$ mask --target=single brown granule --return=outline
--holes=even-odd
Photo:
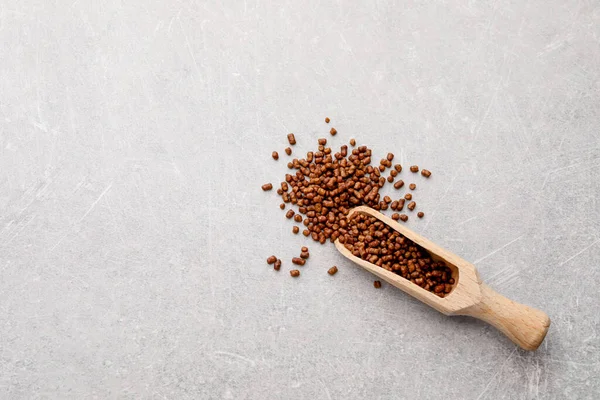
[[[340,149],[340,153],[338,154],[342,157],[338,157],[337,154],[335,155],[336,159],[340,159],[346,157],[348,153],[348,146],[346,145],[342,145]]]
[[[416,165],[412,165],[414,166],[410,166],[410,171],[414,173],[418,172],[419,171],[419,167]]]
[[[337,273],[338,271],[338,270],[337,266],[334,266],[332,267],[327,271],[329,275],[333,275]]]
[[[293,226],[292,231],[294,234],[298,234],[299,232],[299,227],[297,226]]]
[[[325,120],[326,123],[329,123],[330,122],[330,118],[326,117]]]
[[[423,212],[418,212],[417,214],[418,218],[423,218],[424,214]]]
[[[310,231],[308,229],[304,229],[302,233],[303,235],[307,237],[310,236]]]
[[[408,220],[408,216],[405,214],[401,214],[400,216],[400,220],[403,220],[401,221],[406,222]]]
[[[335,128],[331,128],[330,133],[333,137],[334,136],[337,134],[337,130]]]
[[[397,211],[402,211],[402,210],[404,207],[405,203],[405,199],[399,199],[398,202]]]
[[[416,188],[416,184],[412,183],[410,184],[409,185],[409,189],[411,190],[415,190]]]
[[[290,145],[294,145],[296,144],[296,140],[294,135],[295,134],[291,133],[287,135],[287,138]]]
[[[391,175],[387,177],[387,181],[390,183],[392,183],[394,181],[394,177]]]
[[[389,196],[385,195],[383,201],[384,199],[384,202],[388,204],[392,202],[392,200]]]
[[[303,266],[305,264],[306,260],[298,257],[294,257],[293,259],[292,257],[292,263],[298,265]]]
[[[380,287],[382,286],[380,281],[378,280],[377,280],[373,282],[374,286],[374,287],[378,289],[378,288],[382,288]]]
[[[284,152],[285,150],[285,152],[288,156],[292,154],[292,149],[290,147],[286,147],[288,148],[285,148]],[[288,165],[289,167],[289,164]]]
[[[294,215],[295,214],[294,210],[291,209],[287,211],[285,216],[287,217],[285,218],[291,219]]]
[[[407,206],[407,208],[411,211],[413,211],[415,209],[416,205],[417,204],[413,201],[411,201]]]
[[[387,157],[387,160],[391,162],[394,158],[394,154],[392,153],[388,153],[386,159]]]
[[[398,175],[398,171],[394,169],[393,169],[391,170],[390,171],[390,176],[394,178]]]
[[[278,259],[277,260],[274,264],[274,270],[275,270],[279,271],[281,267],[282,262],[280,261],[282,260]]]
[[[400,164],[396,164],[395,166],[394,164],[394,168],[399,174],[402,170],[402,166]]]
[[[392,201],[392,203],[390,205],[391,210],[396,211],[399,203],[396,199],[395,201]]]
[[[285,208],[285,203],[281,203],[279,207],[280,207],[281,210],[284,210]]]
[[[278,152],[277,151],[273,151],[272,153],[272,157],[274,160],[278,160],[279,158]]]
[[[296,214],[295,216],[294,214],[294,221],[297,222],[302,222],[302,216],[300,214]]]
[[[273,186],[271,183],[268,183],[261,186],[261,187],[263,191],[268,191],[272,190]]]
[[[354,147],[356,144],[356,142],[354,138],[352,138],[352,140],[351,138],[349,142],[350,144],[350,145]]]
[[[395,221],[399,220],[400,216],[398,213],[393,213],[391,218],[394,220],[397,220]]]
[[[277,261],[277,257],[273,255],[267,258],[267,264],[273,264]]]
[[[405,199],[410,201],[411,199],[412,201],[412,194],[410,193],[406,193],[404,197]]]
[[[427,178],[429,178],[431,176],[431,172],[428,170],[425,169],[421,170],[421,175]]]
[[[397,189],[399,189],[403,187],[404,185],[404,181],[402,180],[397,181],[394,185],[394,188]]]
[[[290,270],[290,275],[293,277],[299,277],[300,275],[300,271],[298,270]]]
[[[321,139],[318,139],[318,144],[322,146],[326,145],[327,143],[327,139],[323,138],[319,138]],[[322,151],[324,150],[319,150]]]
[[[309,251],[308,247],[304,246],[301,248],[301,252],[307,252]]]

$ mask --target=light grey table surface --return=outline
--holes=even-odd
[[[1,0],[0,5],[0,399],[68,398],[231,399],[600,399],[600,201],[600,1],[463,2],[377,1],[91,1]],[[553,322],[546,340],[535,354],[521,351],[490,326],[466,317],[447,318],[390,286],[375,291],[371,276],[341,257],[331,245],[320,246],[293,234],[274,194],[260,191],[263,182],[279,182],[286,172],[283,150],[288,131],[298,136],[297,153],[314,148],[316,139],[327,134],[326,115],[339,132],[331,143],[338,146],[353,137],[373,148],[376,161],[389,150],[406,166],[415,163],[434,171],[429,181],[418,176],[416,198],[426,218],[409,220],[408,226],[477,265],[483,280],[505,296],[547,311]],[[299,279],[289,277],[290,259],[307,243],[312,254]],[[285,261],[281,272],[274,272],[264,261],[273,252]],[[334,264],[341,270],[333,279],[325,271]],[[269,156],[275,148],[283,157],[277,164]]]

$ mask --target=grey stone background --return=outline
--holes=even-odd
[[[600,1],[297,1],[1,0],[0,5],[0,399],[139,398],[166,399],[600,399],[599,273],[600,251]],[[264,181],[280,182],[287,169],[269,158],[272,150],[283,151],[288,131],[297,134],[297,152],[313,149],[317,138],[326,134],[325,115],[339,131],[332,144],[339,145],[353,137],[373,147],[376,161],[389,150],[406,165],[415,163],[434,171],[430,181],[418,176],[416,199],[426,218],[409,221],[408,226],[476,264],[484,281],[506,296],[546,311],[554,321],[546,340],[535,354],[521,351],[490,326],[465,317],[445,317],[390,286],[372,289],[373,277],[343,259],[330,245],[321,247],[293,234],[274,194],[259,190]],[[308,242],[312,254],[299,279],[289,278],[290,260]],[[273,253],[284,259],[284,269],[277,274],[264,262]],[[325,271],[334,264],[341,270],[333,279]]]

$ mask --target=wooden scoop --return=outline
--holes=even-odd
[[[468,315],[484,321],[494,326],[523,349],[531,351],[537,349],[545,337],[550,325],[550,319],[544,312],[515,302],[497,293],[482,282],[474,265],[451,253],[386,216],[368,207],[360,206],[351,210],[348,217],[356,213],[362,213],[376,218],[428,251],[433,260],[444,262],[451,270],[455,283],[452,290],[442,298],[430,292],[411,282],[403,277],[353,255],[339,240],[334,241],[336,248],[347,258],[389,283],[446,315]]]

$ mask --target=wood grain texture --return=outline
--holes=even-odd
[[[486,285],[482,283],[480,287],[482,295],[481,301],[473,306],[463,311],[463,315],[468,315],[482,320],[494,326],[518,345],[524,349],[531,351],[536,350],[545,338],[551,322],[549,318],[544,312],[522,304],[513,301],[499,294]]]

